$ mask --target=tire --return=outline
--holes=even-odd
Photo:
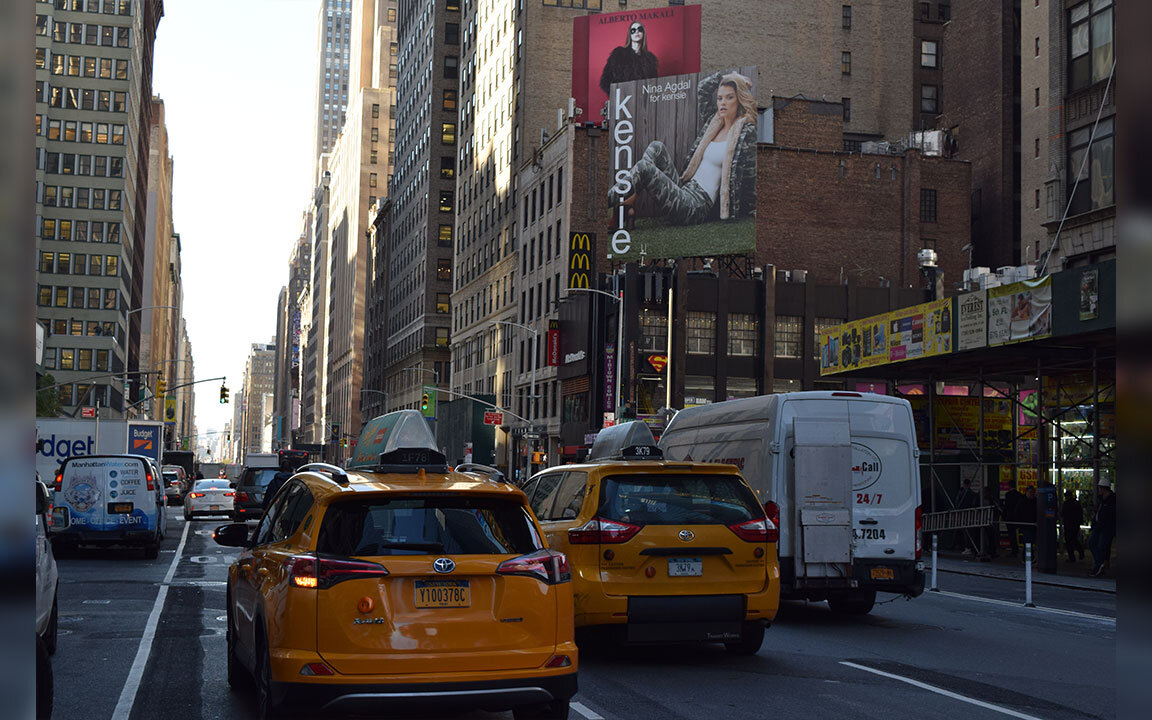
[[[850,594],[829,596],[828,603],[832,612],[841,615],[866,615],[873,609],[876,598],[876,590],[861,590]]]
[[[518,707],[513,709],[513,720],[568,720],[570,703],[568,699],[556,700],[543,704]]]
[[[252,687],[253,679],[250,673],[243,666],[237,657],[235,645],[236,641],[230,592],[227,599],[226,656],[226,675],[229,686],[234,690],[243,690]]]
[[[160,541],[157,540],[144,546],[144,558],[151,560],[158,558]]]
[[[765,633],[765,626],[758,622],[745,622],[742,628],[740,641],[724,643],[726,650],[732,654],[749,656],[757,653],[762,646]]]
[[[193,515],[191,514],[187,508],[185,508],[183,512],[183,516],[185,521],[190,521],[193,519]]]
[[[58,601],[54,593],[53,605],[48,625],[43,636],[45,647],[49,655],[54,655],[57,649],[58,621]]]
[[[51,717],[54,703],[54,682],[52,666],[48,651],[42,638],[36,637],[36,716],[37,720],[47,719]]]
[[[257,640],[255,683],[256,687],[257,719],[262,720],[275,720],[284,716],[281,709],[272,696],[270,665],[270,655],[264,638],[262,636]]]

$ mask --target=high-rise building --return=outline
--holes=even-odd
[[[140,367],[141,313],[131,311],[144,306],[145,251],[153,46],[164,5],[158,0],[60,0],[36,3],[35,34],[36,74],[35,132],[36,182],[37,317],[48,329],[43,366],[61,382],[60,398],[66,412],[75,413],[78,405],[98,405],[126,412],[125,376],[132,385]]]
[[[311,268],[310,251],[307,234],[308,216],[305,212],[303,230],[289,257],[289,283],[281,289],[277,304],[277,321],[272,444],[275,448],[288,447],[298,439],[294,436],[300,425],[300,398],[299,373],[301,354],[301,327],[302,317],[300,298],[306,287]]]
[[[315,104],[313,167],[317,167],[321,155],[330,152],[343,127],[349,94],[349,60],[352,25],[352,0],[320,0],[317,27],[317,66]]]
[[[270,418],[272,410],[271,399],[273,395],[275,350],[275,343],[256,343],[251,345],[251,350],[245,366],[240,402],[242,415],[240,427],[241,438],[239,449],[242,456],[250,452],[261,452],[264,445],[264,429]]]

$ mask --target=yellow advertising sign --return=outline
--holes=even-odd
[[[166,396],[164,399],[164,422],[167,424],[174,424],[176,420],[176,396]]]
[[[953,352],[953,335],[952,298],[929,302],[823,329],[819,335],[821,376],[902,361],[945,354]]]

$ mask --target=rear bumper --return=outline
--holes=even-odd
[[[286,708],[367,715],[396,712],[419,712],[433,708],[446,710],[479,708],[490,711],[502,711],[521,706],[571,698],[578,690],[577,672],[567,674],[512,679],[461,682],[364,684],[304,683],[272,682],[273,700]]]
[[[237,521],[243,521],[251,519],[257,520],[261,518],[263,514],[263,507],[259,504],[245,504],[243,505],[234,505],[231,513]]]
[[[154,529],[142,530],[112,530],[104,531],[67,529],[53,533],[49,536],[52,541],[73,544],[96,545],[147,545],[158,542],[158,534]]]
[[[764,592],[745,594],[653,596],[603,596],[604,604],[598,604],[598,612],[588,612],[577,616],[577,626],[625,626],[625,637],[628,642],[644,643],[691,642],[731,642],[739,640],[745,623],[758,622],[767,625],[774,620],[779,604],[779,582],[774,578]]]
[[[800,578],[797,582],[792,558],[782,558],[781,563],[783,593],[786,597],[822,600],[831,594],[858,589],[909,595],[915,597],[923,593],[925,585],[925,575],[922,562],[911,560],[855,559],[849,576]]]

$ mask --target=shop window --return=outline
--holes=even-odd
[[[710,376],[702,376],[686,375],[684,382],[684,408],[713,403],[715,395],[715,379]]]
[[[686,317],[686,350],[687,354],[706,355],[714,355],[716,344],[716,314],[711,312],[703,312],[689,311]]]
[[[802,316],[789,316],[781,315],[776,317],[775,328],[774,353],[776,357],[785,357],[798,358],[802,356],[803,320]]]

